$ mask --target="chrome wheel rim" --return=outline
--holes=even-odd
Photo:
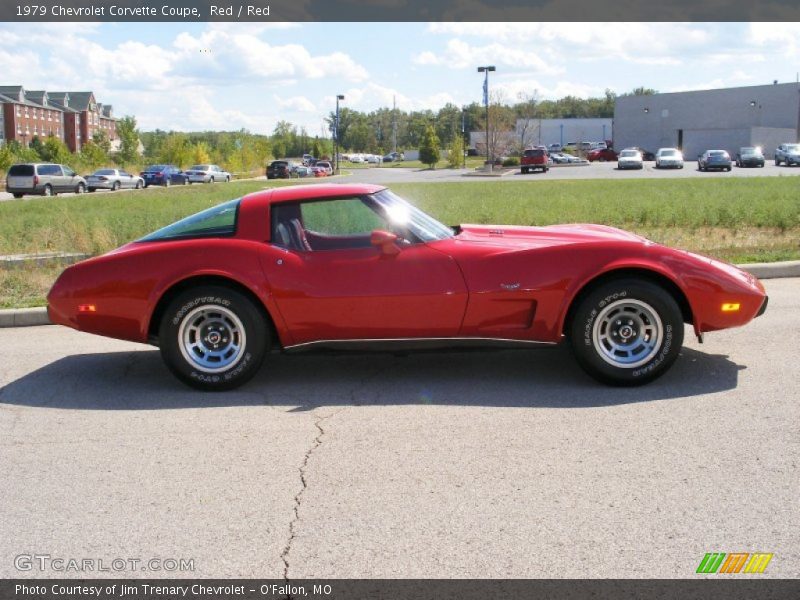
[[[624,299],[610,303],[601,310],[593,325],[593,344],[600,357],[610,365],[621,368],[635,368],[648,362],[655,356],[662,344],[664,330],[661,319],[655,309],[643,301],[631,299]]]
[[[205,373],[217,373],[225,371],[236,365],[243,357],[246,344],[246,336],[244,327],[237,315],[228,309],[217,305],[202,305],[192,310],[181,322],[178,334],[181,353],[190,365]]]

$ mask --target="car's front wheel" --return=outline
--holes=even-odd
[[[159,343],[162,356],[170,371],[188,385],[205,391],[222,391],[240,386],[256,374],[270,345],[270,330],[259,308],[244,295],[234,290],[219,286],[206,286],[184,291],[172,301],[163,316],[159,330]]]
[[[681,312],[674,298],[662,287],[654,283],[632,279],[619,279],[604,284],[592,290],[581,299],[574,313],[569,332],[570,343],[579,363],[592,377],[610,385],[632,386],[644,384],[662,375],[678,357],[683,341],[683,321]]]

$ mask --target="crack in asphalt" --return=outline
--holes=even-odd
[[[284,572],[283,576],[285,581],[289,583],[289,557],[296,534],[296,526],[300,519],[300,509],[302,502],[302,498],[308,487],[308,482],[306,476],[307,469],[310,458],[314,451],[322,445],[322,439],[326,432],[322,425],[323,422],[331,418],[343,410],[344,409],[322,416],[314,421],[314,425],[317,429],[319,433],[314,439],[311,446],[305,454],[299,469],[301,484],[301,488],[294,498],[295,505],[293,509],[294,516],[289,524],[289,537],[282,553],[281,558],[284,564]],[[292,599],[291,594],[287,592],[286,599]]]

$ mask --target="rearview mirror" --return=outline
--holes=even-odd
[[[369,239],[371,244],[379,248],[382,254],[387,255],[396,255],[400,250],[396,244],[398,237],[396,234],[382,230],[373,230]]]

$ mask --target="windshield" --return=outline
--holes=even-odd
[[[151,166],[146,167],[145,172],[159,172],[165,169],[167,165],[151,165]]]
[[[800,152],[800,144],[791,144],[787,145],[787,150],[793,152]]]
[[[235,233],[238,210],[241,198],[237,198],[195,214],[174,223],[156,231],[137,241],[142,242],[199,237],[206,237],[227,236]]]
[[[400,228],[406,228],[417,238],[424,243],[453,237],[454,233],[452,229],[444,225],[389,190],[382,190],[372,196],[390,222]]]
[[[622,151],[620,154],[620,158],[637,157],[640,155],[637,151]]]
[[[675,150],[663,150],[661,153],[662,156],[675,156],[677,155],[677,151]]]

